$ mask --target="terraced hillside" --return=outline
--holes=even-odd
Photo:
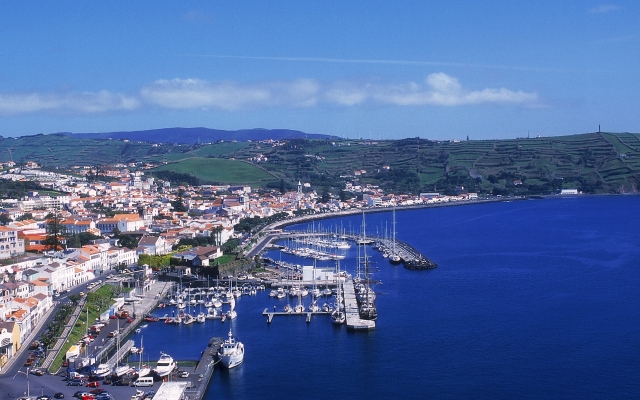
[[[636,134],[591,133],[579,135],[527,139],[450,142],[438,142],[415,138],[395,141],[312,141],[298,140],[289,142],[287,146],[259,151],[269,159],[262,167],[290,181],[309,181],[318,186],[327,186],[334,189],[339,188],[345,177],[357,177],[360,182],[379,185],[389,190],[401,192],[438,191],[455,193],[457,189],[498,194],[542,194],[565,188],[576,188],[589,193],[618,192],[637,192],[640,176],[640,136]],[[248,147],[242,154],[247,157],[253,156],[257,149]]]
[[[590,133],[577,135],[526,139],[445,142],[414,138],[392,141],[307,139],[291,139],[279,144],[254,142],[223,142],[207,145],[186,145],[118,140],[72,138],[59,134],[0,139],[0,161],[12,160],[18,162],[35,161],[47,167],[69,167],[75,165],[101,165],[138,161],[159,165],[169,163],[161,168],[196,176],[204,183],[226,183],[278,188],[281,180],[288,187],[294,187],[298,181],[310,182],[315,190],[336,192],[344,187],[344,181],[377,185],[394,192],[431,192],[456,193],[462,190],[498,194],[546,194],[565,188],[575,188],[588,193],[608,193],[637,192],[640,179],[640,135],[632,133]],[[211,161],[220,159],[236,162],[224,165]]]

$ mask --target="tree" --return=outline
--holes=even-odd
[[[221,246],[222,244],[222,237],[223,227],[219,225],[215,227],[214,227],[211,232],[211,236],[213,237],[213,244],[216,246]]]
[[[45,218],[47,222],[46,230],[48,234],[43,243],[48,250],[54,250],[54,251],[62,249],[62,245],[65,241],[65,227],[61,224],[61,220],[57,207],[54,212],[47,215]]]
[[[182,197],[179,197],[175,200],[170,202],[175,212],[186,212],[187,210]]]
[[[17,218],[17,221],[22,221],[26,220],[33,219],[33,215],[30,213],[26,213],[21,216]]]
[[[5,225],[6,225],[13,221],[12,220],[10,216],[8,214],[4,213],[0,214],[0,224],[4,226]]]

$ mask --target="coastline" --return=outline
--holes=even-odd
[[[259,238],[245,253],[245,258],[250,258],[260,253],[265,246],[273,239],[277,237],[278,233],[266,233],[267,231],[281,229],[288,226],[310,221],[337,218],[365,213],[376,213],[389,212],[393,210],[393,206],[374,206],[349,209],[335,212],[327,212],[294,217],[284,220],[274,222],[261,228],[257,234]],[[458,201],[454,201],[426,204],[403,205],[394,207],[396,211],[403,211],[430,208],[471,205],[532,199],[529,197],[508,197],[506,198],[498,198]],[[539,197],[536,199],[544,199],[547,197]]]

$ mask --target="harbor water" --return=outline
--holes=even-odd
[[[604,196],[531,200],[402,211],[396,211],[397,239],[407,242],[439,265],[435,270],[415,271],[392,265],[369,246],[376,286],[378,313],[376,330],[364,332],[348,332],[344,326],[332,326],[329,316],[314,316],[308,324],[303,316],[276,317],[270,325],[262,314],[265,308],[281,310],[287,302],[294,305],[297,300],[268,298],[268,290],[236,300],[237,319],[231,321],[207,320],[205,324],[177,325],[151,323],[132,339],[144,338],[144,358],[155,362],[163,350],[178,360],[197,359],[211,337],[225,337],[231,327],[246,349],[244,364],[231,370],[216,370],[205,399],[360,398],[531,398],[636,398],[640,396],[640,306],[638,301],[640,290],[640,196]],[[314,222],[313,229],[360,231],[362,215]],[[382,234],[391,232],[392,211],[366,215],[367,232]],[[309,266],[314,262],[270,250],[267,256]],[[353,246],[340,266],[354,274],[357,252]],[[324,261],[317,266],[334,266],[334,261]],[[166,308],[155,314],[170,313],[176,308]],[[309,223],[294,228],[309,229]]]

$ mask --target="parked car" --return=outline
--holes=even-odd
[[[82,386],[84,385],[84,381],[80,379],[71,379],[73,380],[69,380],[67,383],[68,386]]]
[[[57,399],[63,399],[65,397],[64,394],[65,393],[59,392],[55,394],[54,393],[54,398]]]
[[[39,369],[34,369],[29,372],[32,374],[38,376],[43,376],[44,374],[44,372]]]
[[[180,371],[179,373],[179,377],[182,378],[188,378],[189,376],[189,372],[187,371]]]
[[[99,387],[100,386],[100,382],[96,381],[91,381],[93,382],[88,382],[86,386],[88,387],[95,388]]]

